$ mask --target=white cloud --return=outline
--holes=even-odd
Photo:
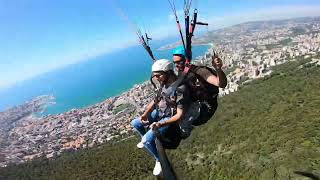
[[[244,10],[242,11],[226,13],[221,15],[213,15],[198,13],[198,21],[205,22],[209,22],[209,30],[222,28],[225,27],[240,23],[251,21],[267,20],[280,19],[294,18],[298,17],[315,16],[320,16],[320,5],[315,6],[309,5],[289,5],[285,6],[276,6],[265,8]],[[162,27],[154,29],[155,31],[154,37],[161,37],[157,39],[168,37],[171,35],[177,34],[177,28],[172,26],[172,23],[175,19],[174,14],[169,15],[169,20],[170,24],[163,25]],[[176,11],[179,15],[180,23],[183,30],[184,22],[183,18],[184,16],[183,10]]]
[[[257,9],[253,9],[223,14],[219,16],[214,16],[207,14],[202,14],[201,11],[198,15],[198,21],[210,23],[209,24],[208,30],[216,29],[229,26],[240,23],[251,21],[265,20],[278,19],[282,19],[298,17],[311,16],[320,16],[320,6],[314,6],[306,5],[304,6],[279,6]],[[172,13],[169,17],[169,21],[162,25],[151,29],[151,34],[154,39],[162,39],[170,37],[175,35],[179,36],[178,30],[175,23],[175,17]],[[180,23],[182,30],[184,30],[184,14],[183,10],[178,10],[177,13],[179,17]],[[198,31],[203,31],[203,29],[199,27]]]
[[[209,18],[209,28],[211,29],[215,29],[232,25],[244,22],[251,21],[281,19],[310,16],[320,16],[320,6],[315,6],[305,5],[303,6],[281,6],[273,7],[258,9],[253,9],[241,12],[231,13],[225,15],[219,16],[215,16],[207,17],[208,20]]]
[[[130,39],[122,37],[118,42],[111,42],[107,39],[96,40],[96,42],[90,43],[79,48],[71,50],[52,56],[48,59],[48,57],[36,57],[39,59],[45,59],[45,61],[34,61],[26,59],[25,62],[52,62],[40,64],[38,63],[24,65],[24,67],[19,67],[19,65],[10,64],[10,71],[2,71],[0,79],[0,89],[8,87],[20,81],[26,80],[41,74],[70,64],[74,64],[106,53],[138,43],[134,35],[130,35]],[[263,20],[280,19],[309,16],[320,16],[320,6],[302,5],[303,6],[292,5],[290,6],[278,6],[266,8],[245,10],[246,11],[241,11],[215,16],[207,14],[203,14],[199,13],[198,16],[199,21],[209,22],[209,29],[215,29],[249,21]],[[175,18],[173,14],[168,16],[168,21],[160,26],[156,27],[150,29],[151,36],[155,39],[163,39],[172,36],[179,36],[179,34],[175,22]],[[181,22],[182,29],[184,29],[184,19],[183,21],[184,14],[183,10],[178,10],[177,13]],[[0,70],[5,70],[8,65],[2,64]]]

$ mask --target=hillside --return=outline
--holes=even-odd
[[[279,28],[290,29],[290,33],[293,37],[301,34],[305,34],[316,33],[312,29],[312,25],[309,24],[319,24],[320,20],[320,16],[317,17],[305,17],[289,19],[277,20],[256,21],[246,22],[238,24],[228,27],[211,31],[208,33],[195,39],[195,43],[213,43],[210,41],[214,40],[214,43],[222,42],[226,40],[231,40],[234,38],[238,38],[239,34],[249,36],[256,32],[261,32]]]
[[[252,81],[233,94],[220,98],[218,111],[212,120],[205,125],[196,128],[191,137],[181,143],[177,150],[168,152],[174,167],[180,179],[304,179],[297,171],[320,175],[320,111],[320,67],[305,63],[309,60],[301,60],[288,63],[275,67],[272,76]],[[123,141],[99,146],[95,148],[66,153],[54,160],[41,159],[21,165],[15,165],[0,169],[0,179],[155,179],[152,175],[153,161],[146,152],[136,148],[137,136]],[[302,68],[301,64],[305,64]]]

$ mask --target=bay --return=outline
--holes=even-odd
[[[6,108],[21,104],[30,99],[43,95],[54,95],[56,104],[49,106],[43,115],[62,113],[74,108],[82,108],[102,101],[113,96],[119,95],[123,92],[128,90],[135,85],[146,81],[150,78],[152,62],[146,51],[140,46],[133,46],[112,53],[101,56],[76,64],[70,65],[66,67],[47,73],[41,75],[32,79],[22,82],[4,91],[0,92],[0,111],[5,110]],[[193,56],[196,57],[204,54],[210,46],[207,45],[193,46]],[[172,59],[172,50],[166,50],[160,51],[154,50],[155,57]]]

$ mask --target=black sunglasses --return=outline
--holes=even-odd
[[[156,77],[154,78],[159,78],[161,76],[165,74],[159,73],[156,74],[154,74],[153,73],[152,78]]]
[[[174,61],[173,63],[177,65],[181,65],[185,64],[185,60],[181,60],[179,61]]]

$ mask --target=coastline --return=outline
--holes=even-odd
[[[136,84],[142,83],[148,80],[150,75],[150,70],[152,62],[144,50],[139,45],[131,48],[123,50],[114,54],[108,55],[78,64],[73,65],[54,71],[24,82],[17,87],[13,87],[8,91],[0,93],[1,100],[0,107],[1,111],[17,105],[22,104],[26,101],[44,94],[53,94],[56,99],[56,105],[48,107],[44,114],[59,114],[67,111],[73,108],[84,108],[86,107],[102,101],[110,97],[116,96],[129,90]],[[171,50],[167,51],[155,51],[155,57],[171,59]],[[204,53],[208,47],[204,46],[194,47],[196,56]],[[130,54],[130,61],[128,58],[128,54]],[[125,75],[128,72],[130,76]]]
[[[179,41],[178,43],[174,43],[165,45],[158,48],[157,50],[160,51],[171,50],[177,47],[178,46],[182,45]],[[194,43],[196,44],[192,44],[192,46],[210,46],[212,45],[213,47],[213,43]]]
[[[83,109],[74,109],[62,114],[49,116],[40,120],[27,120],[16,123],[10,130],[10,138],[9,145],[0,149],[0,154],[6,154],[6,162],[0,162],[0,166],[4,166],[8,163],[21,163],[36,157],[44,156],[48,158],[55,157],[65,151],[71,151],[83,148],[91,147],[114,139],[128,136],[132,131],[130,120],[141,113],[147,103],[153,96],[153,89],[149,82],[136,85],[128,91]],[[264,25],[261,32],[252,33],[249,38],[245,32],[237,31],[236,30],[230,41],[230,32],[220,44],[215,43],[215,49],[224,50],[222,60],[227,69],[228,86],[224,89],[220,89],[220,96],[225,96],[238,90],[241,86],[254,79],[267,77],[271,75],[273,67],[290,61],[301,60],[312,60],[313,64],[320,64],[320,26],[313,26],[317,32],[315,35],[305,34],[297,36],[291,34],[287,27],[285,23],[283,29],[278,27],[273,29],[271,25],[267,30]],[[199,58],[199,63],[210,64],[213,45],[203,57]],[[290,38],[295,43],[281,44],[285,38]],[[268,36],[276,33],[280,36],[276,38]],[[267,46],[271,44],[280,44],[282,47],[274,46]],[[256,42],[257,45],[253,47],[251,42]],[[267,39],[261,42],[261,38]],[[296,26],[300,26],[298,22]]]
[[[19,157],[19,161],[12,159],[2,163],[0,161],[0,166],[4,167],[8,163],[17,163],[17,164],[43,156],[49,158],[53,158],[66,151],[71,151],[83,148],[89,148],[105,142],[120,138],[124,138],[130,135],[132,131],[130,120],[137,116],[141,115],[146,106],[152,99],[154,95],[153,87],[148,80],[134,85],[128,90],[124,90],[117,95],[107,98],[100,102],[92,104],[83,108],[74,108],[65,112],[56,114],[50,114],[39,116],[36,111],[30,116],[21,119],[17,122],[17,126],[8,130],[8,132],[13,132],[22,138],[17,139],[4,149],[0,150],[0,154],[3,152],[10,152],[15,149],[16,145],[25,145],[29,152],[39,152],[37,153],[15,154]],[[46,148],[42,151],[34,149],[39,142],[45,142],[44,144],[50,145],[50,149]],[[48,105],[43,103],[42,111]],[[210,48],[207,49],[203,56],[209,52]],[[35,139],[30,142],[28,138]],[[38,148],[43,149],[42,144]],[[22,147],[21,152],[26,151]],[[4,144],[8,142],[7,140]]]

